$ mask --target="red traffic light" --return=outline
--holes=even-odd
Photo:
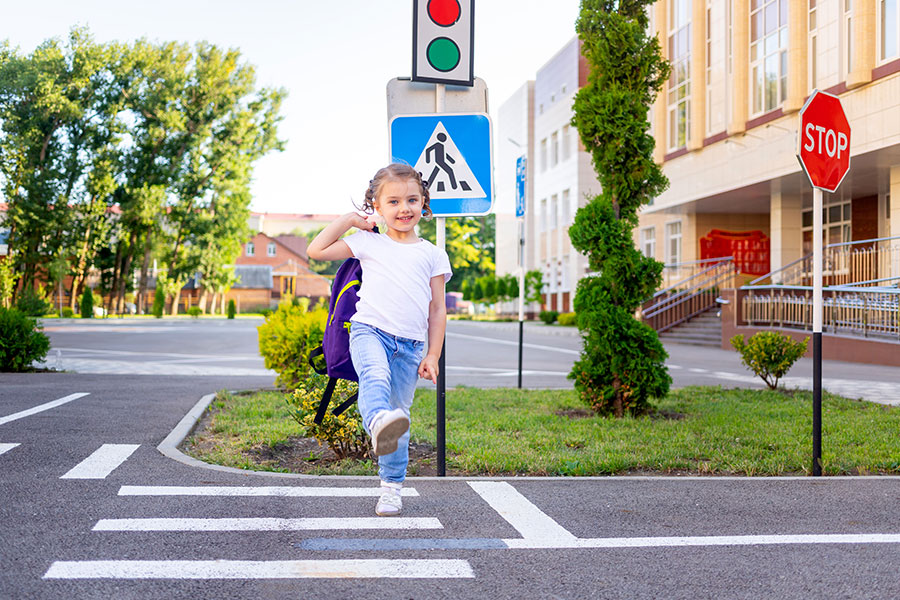
[[[459,20],[461,13],[461,8],[458,0],[429,0],[427,7],[427,12],[431,20],[436,24],[442,27],[448,27],[454,24]]]

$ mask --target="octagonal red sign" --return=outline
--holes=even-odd
[[[850,160],[850,126],[838,97],[815,89],[800,112],[800,125],[798,158],[812,185],[829,192],[835,192],[849,170]]]

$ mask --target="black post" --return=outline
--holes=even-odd
[[[821,476],[822,472],[822,332],[813,332],[813,356],[814,360],[813,369],[813,453],[812,476]]]
[[[439,371],[437,383],[436,414],[436,432],[437,454],[437,474],[440,478],[446,476],[446,451],[445,408],[446,386],[445,349],[445,339],[442,343],[442,348],[439,360]]]
[[[518,388],[521,389],[522,387],[523,358],[523,329],[524,323],[521,319],[519,322],[519,336],[518,359]]]

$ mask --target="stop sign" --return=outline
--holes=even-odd
[[[813,186],[833,193],[838,187],[849,170],[850,156],[850,126],[838,97],[815,89],[800,112],[800,128],[798,158]]]

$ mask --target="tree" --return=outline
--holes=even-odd
[[[584,348],[570,375],[582,399],[596,412],[621,417],[627,412],[638,414],[649,409],[649,399],[667,394],[671,380],[665,366],[666,353],[655,331],[634,317],[637,307],[660,285],[662,264],[644,256],[633,246],[632,229],[637,225],[639,208],[664,191],[668,183],[659,166],[653,160],[654,139],[649,134],[648,111],[669,75],[669,66],[661,56],[657,38],[648,34],[648,0],[582,0],[580,14],[576,26],[590,70],[587,85],[576,94],[573,123],[590,155],[603,191],[577,212],[569,234],[574,247],[587,255],[591,270],[600,274],[582,279],[578,284],[574,305]]]
[[[80,313],[83,318],[93,318],[94,315],[93,310],[93,292],[91,288],[85,285],[84,288],[80,304]]]
[[[543,304],[543,288],[544,288],[542,271],[536,269],[526,272],[525,279],[525,302]]]
[[[460,291],[463,281],[467,278],[476,278],[495,272],[495,214],[485,216],[450,218],[446,218],[446,248],[453,272],[453,276],[447,286],[447,291]],[[436,244],[436,226],[435,219],[419,221],[419,235]]]

